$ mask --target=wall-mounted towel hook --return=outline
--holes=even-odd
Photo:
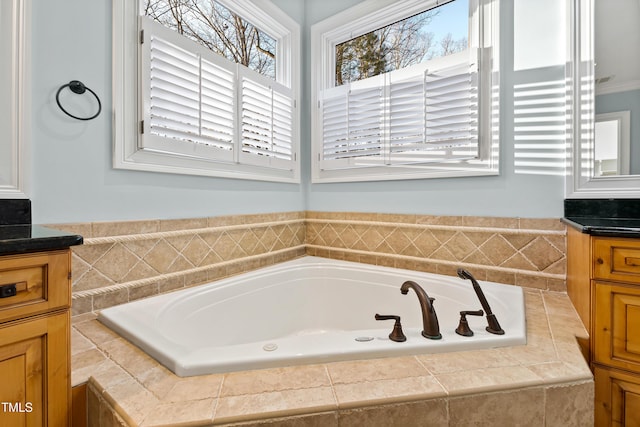
[[[59,88],[56,94],[56,100],[57,104],[64,113],[73,118],[84,121],[93,119],[97,117],[101,112],[102,107],[101,102],[98,96],[94,91],[87,87],[81,82],[77,80],[73,80]],[[87,90],[95,97],[98,103],[98,110],[93,116],[87,117],[78,117],[68,112],[61,104],[59,98],[60,92],[67,87],[73,92],[77,94],[84,94]]]

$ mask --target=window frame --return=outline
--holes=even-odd
[[[400,2],[389,0],[367,0],[355,6],[313,25],[311,29],[311,99],[312,183],[396,180],[493,175],[499,175],[499,144],[498,135],[499,85],[498,27],[499,19],[498,1],[492,0],[469,0],[471,11],[477,3],[476,14],[469,17],[469,49],[481,48],[479,71],[484,84],[479,85],[479,96],[482,107],[479,108],[479,136],[480,154],[479,159],[454,162],[424,163],[402,165],[398,164],[365,167],[357,166],[338,169],[322,169],[323,138],[321,92],[335,87],[335,49],[336,45],[422,12],[433,7],[453,0],[431,0],[428,4],[423,0],[408,0]]]
[[[300,56],[300,32],[298,24],[269,0],[217,0],[226,7],[244,17],[277,40],[276,69],[276,82],[291,88],[296,105],[293,111],[292,130],[292,143],[293,157],[290,170],[270,167],[266,161],[259,164],[244,164],[239,162],[240,155],[236,155],[234,161],[227,162],[141,148],[139,141],[144,113],[141,107],[143,103],[139,79],[139,74],[142,64],[139,6],[139,0],[113,0],[113,139],[113,168],[120,169],[265,181],[295,183],[300,183],[300,110],[299,105],[300,83],[300,71],[296,65]],[[242,141],[234,150],[241,149]]]

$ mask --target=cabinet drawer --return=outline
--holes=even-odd
[[[51,310],[70,306],[70,251],[57,251],[55,252],[0,257],[0,285],[2,289],[0,301],[0,323],[6,321],[31,315]]]
[[[633,371],[640,372],[640,287],[636,286],[617,285],[601,282],[595,282],[594,340],[594,358],[595,362]]]
[[[594,266],[593,271],[595,279],[601,279],[640,283],[640,241],[629,239],[597,238],[594,241]]]

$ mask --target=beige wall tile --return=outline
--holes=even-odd
[[[163,403],[154,407],[144,419],[142,427],[155,427],[171,425],[205,425],[212,422],[213,418],[214,407],[216,403],[216,399],[204,399],[190,402],[187,405],[182,402],[176,403]]]
[[[545,407],[547,426],[552,427],[556,426],[561,427],[571,427],[592,426],[594,422],[594,410],[593,406],[594,392],[594,384],[591,382],[565,386],[550,387],[545,390],[546,394],[546,403]]]
[[[327,364],[327,368],[333,384],[339,384],[360,383],[368,381],[385,380],[429,375],[429,373],[418,361],[415,357],[400,357],[396,358],[387,358],[338,362]],[[389,369],[390,364],[396,367],[393,369]]]
[[[178,289],[185,287],[184,277],[163,277],[161,276],[158,280],[157,284],[158,286],[158,293],[162,293]]]
[[[280,418],[252,421],[245,423],[234,423],[233,427],[254,427],[258,426],[263,427],[338,427],[338,414],[335,412],[325,413],[313,414],[306,416]]]
[[[140,425],[150,412],[159,405],[159,401],[152,393],[145,389],[142,385],[132,378],[123,381],[106,388],[103,394],[106,400],[113,406],[114,402],[118,402],[118,406],[125,412],[121,414],[126,421],[130,421],[130,424],[136,425]]]
[[[280,368],[268,369],[253,371],[233,372],[228,374],[225,379],[221,392],[222,397],[272,392],[302,388],[328,387],[331,384],[328,376],[325,367],[321,365],[305,365]]]
[[[160,231],[159,226],[159,220],[144,220],[142,221],[130,221],[108,222],[96,222],[92,223],[92,237],[99,237],[114,236],[151,233]]]
[[[339,424],[346,426],[379,427],[449,427],[449,423],[448,406],[446,400],[439,399],[425,401],[405,403],[393,405],[378,406],[369,408],[350,410],[341,410],[339,413]]]
[[[180,379],[163,366],[157,365],[152,368],[145,371],[137,376],[136,378],[142,385],[159,399],[166,401],[170,401],[169,396],[172,389]]]
[[[191,229],[207,228],[208,222],[207,218],[188,218],[190,219],[185,219],[163,220],[159,221],[159,231],[169,231]]]
[[[85,273],[91,269],[91,265],[81,258],[72,250],[72,270],[74,279],[82,277]]]
[[[74,327],[84,336],[94,343],[100,345],[109,341],[114,340],[119,338],[119,335],[114,332],[110,329],[103,325],[97,320],[92,320],[75,324],[74,323]]]
[[[338,406],[342,409],[349,409],[358,408],[365,406],[384,405],[394,403],[405,402],[408,400],[424,400],[436,398],[444,398],[447,394],[443,388],[433,376],[429,375],[427,376],[417,376],[405,378],[400,378],[352,383],[334,385],[334,391],[338,402]]]
[[[93,296],[82,296],[84,297],[73,298],[71,302],[71,310],[72,316],[80,315],[86,313],[93,312]]]
[[[71,344],[72,356],[76,354],[84,352],[96,348],[95,344],[89,340],[83,335],[74,327],[71,330]]]
[[[67,223],[63,224],[49,224],[44,226],[55,229],[69,233],[81,235],[85,239],[93,237],[92,234],[92,228],[91,223]]]
[[[545,290],[547,289],[547,279],[543,277],[536,276],[524,274],[516,274],[515,284],[521,287],[538,289]]]
[[[149,266],[148,264],[141,260],[136,263],[126,274],[126,275],[119,281],[123,283],[145,279],[154,277],[158,275],[158,272]],[[157,288],[156,291],[157,294]]]
[[[426,369],[432,373],[447,373],[478,370],[490,368],[496,368],[514,366],[519,366],[520,362],[510,357],[501,349],[488,349],[465,352],[443,353],[421,355],[416,357]]]
[[[418,216],[409,214],[385,214],[377,214],[376,221],[382,222],[401,223],[416,224]]]
[[[187,406],[189,401],[205,399],[218,396],[224,378],[224,374],[211,374],[209,375],[203,375],[192,377],[180,378],[174,376],[175,380],[174,384],[167,396],[166,400],[170,402],[182,402]]]
[[[75,292],[79,291],[95,289],[102,288],[114,285],[115,283],[114,281],[106,277],[95,269],[91,269],[84,274],[79,278],[75,279],[72,285],[72,290]]]
[[[507,388],[511,389],[523,387],[529,387],[542,384],[542,380],[530,370],[521,366],[510,366],[506,367],[489,368],[440,374],[435,375],[438,380],[451,396],[461,395],[475,393],[484,393],[501,390]]]
[[[107,359],[95,367],[91,373],[91,377],[102,387],[101,390],[108,388],[116,384],[132,380],[131,376],[118,365],[112,361]]]
[[[520,218],[519,221],[521,229],[534,229],[562,231],[566,230],[566,225],[561,222],[559,218]]]
[[[126,370],[131,376],[141,376],[146,372],[157,366],[157,362],[148,355],[128,341],[122,338],[118,338],[107,342],[101,345],[102,350],[115,362]]]
[[[110,307],[115,305],[119,305],[124,303],[129,302],[129,298],[128,289],[118,289],[111,292],[106,293],[93,296],[93,309],[98,310]]]
[[[584,381],[585,376],[589,376],[589,369],[586,363],[582,365],[574,363],[568,363],[559,361],[533,365],[529,365],[528,368],[540,377],[544,379],[547,384],[553,383],[558,381],[567,382],[572,380],[579,381]]]
[[[93,348],[82,352],[73,354],[71,362],[73,366],[71,384],[74,386],[86,382],[88,379],[100,364],[106,361],[105,355],[97,349]]]
[[[462,219],[462,225],[466,226],[475,227],[507,228],[511,228],[516,229],[519,227],[519,222],[518,218],[500,217],[485,217],[467,216],[463,216]]]
[[[540,388],[528,389],[498,393],[484,394],[454,398],[450,399],[450,426],[539,426],[543,424],[545,408],[544,403],[544,390]]]
[[[85,244],[78,246],[72,247],[72,252],[77,256],[83,260],[90,265],[92,265],[102,257],[115,243],[105,243],[103,244]]]
[[[420,215],[416,215],[416,223],[419,224],[440,225],[455,226],[459,226],[463,225],[463,217],[459,216],[436,216]]]
[[[144,259],[147,264],[160,273],[166,273],[169,271],[170,267],[179,255],[179,251],[162,239],[148,252]]]
[[[559,260],[564,258],[564,253],[561,252],[544,237],[538,237],[520,251],[530,262],[536,266],[538,271],[543,271],[551,265]]]
[[[217,423],[246,421],[256,419],[301,415],[307,413],[332,411],[336,409],[336,401],[331,387],[317,387],[311,388],[258,393],[223,397],[219,398],[214,418]]]

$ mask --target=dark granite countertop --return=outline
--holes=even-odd
[[[562,221],[584,233],[596,236],[613,237],[621,237],[640,238],[640,199],[566,199],[564,207],[565,216]]]
[[[83,243],[83,237],[65,232],[37,225],[25,224],[19,224],[17,225],[0,225],[0,255],[4,255],[22,253],[63,249]]]
[[[31,203],[29,199],[0,199],[0,255],[14,254],[65,249],[71,246],[83,244],[83,237],[54,229],[32,224],[31,217]]]
[[[564,217],[562,221],[584,233],[596,236],[613,237],[625,237],[636,238],[640,237],[640,219],[601,218],[571,217]]]

